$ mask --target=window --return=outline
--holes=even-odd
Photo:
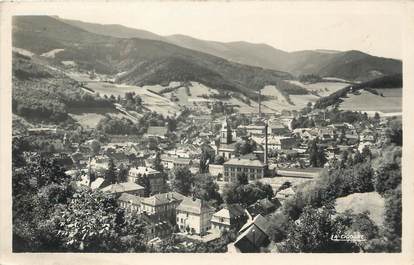
[[[244,168],[243,170],[244,172],[248,172],[248,168]]]
[[[237,168],[237,172],[241,172],[242,169],[239,167]]]
[[[255,171],[252,167],[250,170],[251,174],[252,173]]]

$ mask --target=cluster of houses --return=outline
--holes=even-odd
[[[205,201],[196,198],[184,196],[176,192],[169,192],[157,194],[147,197],[137,196],[135,191],[126,191],[118,197],[119,204],[129,213],[137,215],[146,223],[146,231],[145,236],[146,240],[150,241],[156,238],[165,238],[175,233],[192,236],[203,240],[203,237],[208,237],[210,241],[219,239],[224,231],[233,231],[237,234],[237,238],[233,245],[241,252],[254,252],[261,247],[263,247],[270,242],[270,235],[268,230],[263,230],[262,227],[269,227],[270,223],[266,216],[278,209],[281,205],[277,198],[271,200],[267,199],[260,200],[246,208],[243,207],[239,204],[229,204],[217,211]],[[262,230],[251,228],[259,226]]]
[[[238,237],[232,245],[235,252],[256,252],[268,244],[270,240],[269,221],[268,216],[278,210],[285,200],[295,194],[296,186],[289,186],[279,190],[274,198],[260,200],[246,207],[238,204],[229,204],[218,210],[214,209],[205,201],[170,191],[165,174],[176,168],[187,167],[194,175],[199,173],[200,165],[201,145],[208,144],[216,155],[223,158],[220,164],[208,160],[208,170],[218,183],[233,183],[237,181],[240,174],[244,174],[249,182],[262,181],[267,178],[277,176],[310,179],[314,178],[316,171],[310,170],[308,146],[311,141],[318,139],[318,145],[323,147],[329,161],[337,157],[345,150],[355,151],[377,143],[386,133],[386,124],[375,127],[369,126],[359,127],[355,124],[341,123],[309,128],[291,128],[293,116],[285,115],[267,117],[265,122],[260,119],[248,125],[242,125],[232,128],[231,123],[226,117],[218,123],[208,115],[192,116],[189,120],[195,124],[210,124],[197,131],[195,139],[184,139],[170,147],[167,142],[169,132],[166,126],[150,126],[143,138],[157,140],[157,152],[127,137],[114,137],[109,143],[99,147],[99,151],[91,156],[90,150],[96,140],[92,140],[76,145],[76,152],[59,152],[60,161],[68,164],[66,173],[78,178],[78,184],[88,186],[93,190],[99,190],[113,195],[117,198],[119,205],[129,213],[140,217],[146,225],[145,238],[148,242],[157,238],[165,238],[175,233],[196,236],[202,238],[212,234],[220,236],[223,231],[235,231]],[[107,183],[104,177],[111,160],[117,169],[124,168],[127,172],[125,182]],[[237,155],[237,146],[242,139],[248,139],[256,143],[256,148],[249,155]],[[55,127],[33,129],[29,131],[29,135],[60,134]],[[158,155],[165,172],[154,170],[154,161]],[[138,183],[142,176],[147,178],[149,190]],[[69,144],[65,133],[62,143],[62,150]],[[220,125],[219,133],[215,134],[213,128]],[[93,171],[94,178],[90,179]]]

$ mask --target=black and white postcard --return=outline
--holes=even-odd
[[[414,4],[409,1],[268,2],[264,1],[196,2],[57,2],[0,3],[1,46],[1,264],[85,264],[176,263],[195,264],[302,263],[413,264],[412,180],[413,142],[412,136],[413,62]]]

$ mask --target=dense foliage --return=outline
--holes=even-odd
[[[26,118],[44,121],[61,122],[69,118],[68,113],[70,108],[112,107],[111,102],[96,95],[91,94],[82,90],[80,84],[61,73],[34,62],[29,58],[24,58],[17,56],[13,56],[13,88],[12,103],[13,112]]]
[[[138,252],[146,250],[142,240],[142,224],[132,216],[127,216],[118,206],[114,198],[99,192],[92,192],[86,187],[77,187],[73,181],[55,161],[42,158],[38,156],[32,156],[29,162],[24,162],[22,167],[14,169],[12,178],[13,214],[13,250],[17,252],[63,252],[67,251],[96,252]],[[16,153],[22,151],[17,148]]]
[[[269,184],[263,184],[262,182],[248,183],[245,178],[240,177],[238,182],[234,183],[228,184],[224,187],[223,196],[225,202],[229,204],[235,203],[239,203],[245,206],[247,206],[257,201],[258,200],[266,198],[271,199],[274,194],[272,188]]]

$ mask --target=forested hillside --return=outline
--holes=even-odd
[[[69,119],[68,112],[68,107],[88,107],[109,106],[113,105],[109,101],[83,91],[79,83],[69,78],[62,73],[35,62],[30,58],[13,52],[13,91],[12,98],[13,102],[12,107],[14,113],[26,118],[44,121],[60,122]]]

